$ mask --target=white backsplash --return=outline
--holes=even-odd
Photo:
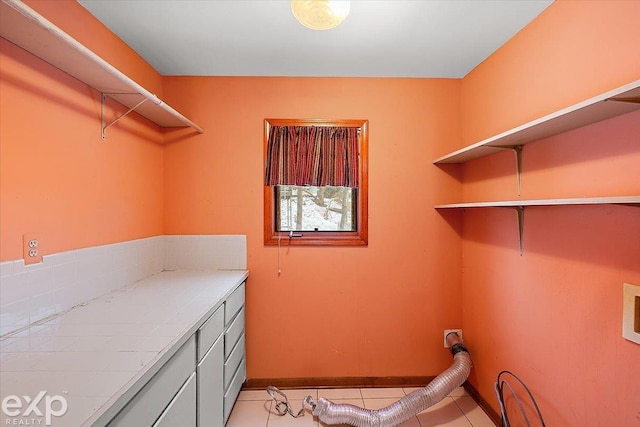
[[[246,235],[166,235],[165,240],[165,247],[164,270],[208,270],[231,269],[247,269]]]
[[[63,252],[44,256],[42,263],[26,265],[22,259],[0,263],[0,335],[4,335],[51,316],[65,311],[77,305],[165,270],[199,270],[246,269],[246,237],[242,235],[172,235],[153,237]]]

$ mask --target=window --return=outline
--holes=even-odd
[[[368,188],[368,122],[364,120],[323,120],[267,119],[265,123],[264,147],[265,165],[264,210],[264,241],[266,245],[276,245],[280,241],[288,245],[367,245],[368,233],[367,212]]]
[[[303,186],[285,185],[283,186],[275,186],[276,214],[275,230],[278,232],[283,231],[347,231],[352,232],[357,230],[357,217],[356,213],[357,201],[357,188],[326,186]]]

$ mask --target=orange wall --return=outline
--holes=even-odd
[[[606,206],[529,208],[525,211],[524,254],[519,256],[515,213],[508,209],[466,210],[463,215],[463,328],[475,364],[471,381],[485,399],[498,409],[492,387],[499,370],[510,369],[526,381],[541,406],[547,426],[637,426],[640,415],[640,346],[621,338],[622,282],[640,284],[640,208]],[[640,2],[559,2],[553,4],[526,28],[462,80],[463,141],[468,144],[640,78],[640,57],[638,53]],[[640,113],[635,112],[524,146],[523,156],[522,198],[533,198],[629,195],[640,195]],[[514,154],[507,152],[465,163],[462,174],[464,200],[517,199]]]
[[[616,0],[571,1],[557,0],[521,31],[462,80],[462,116],[463,122],[462,131],[463,145],[467,145],[561,109],[638,79],[640,75],[640,57],[638,50],[640,2],[636,1]]]
[[[431,208],[436,201],[449,194],[459,194],[459,182],[430,164],[440,146],[459,146],[459,80],[323,78],[239,78],[171,77],[165,79],[165,95],[171,104],[189,114],[206,129],[205,133],[165,146],[165,230],[166,234],[237,233],[247,234],[250,283],[247,289],[247,352],[248,378],[435,375],[451,362],[451,356],[442,347],[442,330],[460,326],[460,239],[454,218],[451,225]],[[278,249],[263,246],[263,120],[267,118],[361,118],[370,120],[369,247],[341,248],[281,247],[282,276],[278,277]]]
[[[0,257],[2,261],[22,258],[22,234],[35,232],[40,236],[41,246],[45,253],[50,253],[162,234],[162,141],[162,135],[156,126],[135,115],[108,129],[106,142],[100,139],[100,94],[80,82],[3,39],[0,39],[0,236]],[[108,52],[131,72],[140,76],[142,84],[159,87],[160,77],[124,44],[94,20],[74,1],[60,2],[29,2],[30,5],[89,45],[100,44],[107,60],[111,60]],[[124,111],[109,111],[110,118]]]
[[[621,282],[640,283],[640,210],[622,206],[535,208],[526,210],[524,256],[518,256],[514,213],[508,210],[481,210],[439,215],[431,206],[444,201],[516,197],[511,154],[505,153],[468,163],[462,171],[433,167],[431,161],[444,153],[639,78],[640,58],[637,53],[639,2],[557,2],[463,80],[243,78],[161,77],[74,1],[28,1],[31,6],[205,128],[203,136],[184,130],[163,133],[135,115],[111,129],[106,142],[99,140],[99,94],[1,39],[0,43],[0,260],[21,258],[21,234],[35,231],[45,234],[45,250],[52,252],[160,234],[240,233],[248,236],[248,261],[251,274],[247,295],[248,373],[250,378],[412,375],[435,375],[450,363],[450,356],[440,346],[443,329],[462,326],[475,363],[471,380],[486,400],[496,405],[491,386],[498,369],[512,369],[530,384],[550,425],[630,425],[637,420],[639,347],[620,338]],[[278,249],[262,245],[262,130],[265,117],[317,117],[362,118],[370,120],[370,245],[366,248],[281,248],[282,277],[277,276]],[[638,194],[638,112],[525,146],[523,197]]]

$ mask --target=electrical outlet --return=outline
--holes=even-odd
[[[28,233],[23,236],[23,256],[25,265],[33,264],[42,262],[43,251],[41,247],[41,239],[39,235],[35,233]]]
[[[462,329],[445,329],[444,332],[444,346],[445,348],[449,348],[450,347],[447,342],[446,338],[449,333],[454,332],[458,335],[461,341],[463,340],[462,331]]]

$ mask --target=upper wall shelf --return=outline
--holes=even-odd
[[[631,83],[548,115],[504,132],[446,155],[435,160],[434,164],[457,163],[463,163],[470,160],[489,155],[502,151],[506,148],[513,148],[573,129],[640,109],[640,79]]]
[[[557,199],[545,199],[523,200],[501,201],[460,203],[450,204],[436,205],[435,209],[450,209],[494,207],[509,207],[544,206],[577,205],[617,204],[628,205],[640,205],[640,196],[616,196],[614,197],[571,198]]]
[[[2,0],[0,4],[0,36],[92,87],[103,94],[102,138],[108,127],[133,110],[162,127],[191,127],[201,133],[203,129],[174,109],[81,44],[52,23],[18,0]],[[129,111],[108,124],[105,122],[104,113],[105,95],[128,107]]]

